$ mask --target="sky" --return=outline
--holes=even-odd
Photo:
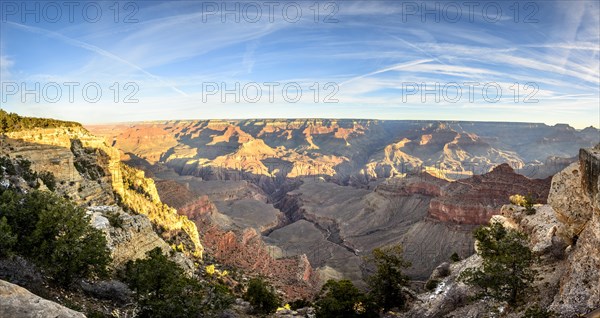
[[[600,1],[297,1],[142,1],[138,2],[56,1],[4,1],[0,2],[0,108],[23,115],[57,118],[91,124],[98,123],[172,119],[251,118],[355,118],[429,120],[458,120],[566,123],[578,128],[590,126],[600,127]]]

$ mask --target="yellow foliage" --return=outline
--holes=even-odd
[[[524,206],[526,202],[526,198],[523,196],[519,194],[516,194],[509,197],[510,202],[515,205]]]
[[[366,312],[366,308],[364,306],[362,302],[358,302],[354,304],[353,309],[356,313],[361,314]]]
[[[291,310],[291,309],[290,305],[286,303],[283,307],[278,307],[276,311]]]
[[[210,275],[214,275],[215,271],[215,267],[213,263],[212,265],[210,265],[206,266],[206,273]]]
[[[183,231],[188,235],[194,245],[189,247],[191,254],[198,258],[202,258],[203,247],[200,242],[198,231],[196,225],[186,217],[178,214],[176,210],[161,202],[158,196],[154,183],[151,179],[145,178],[142,171],[128,166],[124,164],[120,164],[120,170],[123,180],[123,191],[122,196],[123,204],[132,210],[145,215],[154,223],[162,227],[168,231]],[[186,252],[182,248],[181,252]]]

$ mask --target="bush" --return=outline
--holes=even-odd
[[[525,213],[528,215],[532,215],[536,213],[536,209],[534,208],[535,200],[532,196],[528,195],[525,198],[525,202],[523,206],[524,208],[525,206]]]
[[[460,256],[455,252],[450,256],[450,260],[453,262],[457,262],[461,260]]]
[[[402,273],[403,269],[409,267],[411,264],[403,259],[402,255],[403,251],[401,245],[395,245],[385,248],[377,248],[373,250],[372,255],[365,259],[367,263],[375,267],[375,273],[368,278],[368,284],[370,288],[370,293],[378,305],[385,310],[404,307],[405,297],[402,291],[402,287],[408,284],[408,277]]]
[[[92,227],[89,222],[89,218],[83,209],[77,207],[62,198],[57,204],[40,211],[39,220],[32,235],[32,250],[35,254],[35,259],[53,275],[54,279],[60,283],[67,284],[75,278],[88,277],[95,275],[104,276],[107,272],[106,268],[110,261],[110,254],[104,234],[99,230]]]
[[[531,215],[535,214],[536,210],[535,211],[534,205],[536,200],[529,194],[525,196],[518,194],[516,194],[509,197],[510,202],[513,204],[521,206],[525,208],[525,212],[527,215]]]
[[[425,287],[428,290],[433,290],[439,285],[440,281],[437,279],[431,279],[426,282]]]
[[[470,268],[461,273],[460,279],[471,285],[479,287],[483,290],[478,296],[489,296],[500,301],[506,301],[512,306],[517,305],[531,289],[536,273],[531,267],[535,261],[534,256],[528,245],[526,235],[515,230],[505,228],[499,223],[495,222],[488,227],[480,227],[474,232],[474,236],[477,241],[478,253],[483,259],[483,265],[478,268]]]
[[[29,183],[33,183],[33,182],[37,181],[37,173],[31,170],[31,163],[29,160],[25,159],[19,159],[17,162],[18,166],[20,169],[20,174],[23,178],[23,179]]]
[[[516,194],[509,197],[509,200],[512,204],[520,206],[524,206],[524,205],[526,201],[524,196],[519,194]]]
[[[9,175],[14,175],[16,174],[16,170],[10,158],[3,156],[1,157],[0,158],[0,166],[4,168],[4,171],[0,171],[0,172],[4,172],[8,174]]]
[[[289,303],[291,309],[295,310],[312,306],[311,302],[305,299],[297,299]]]
[[[378,312],[375,305],[366,295],[362,293],[348,280],[342,280],[338,281],[330,280],[323,286],[315,304],[317,317],[328,318],[332,318],[345,317],[349,318],[378,317]]]
[[[250,302],[253,307],[254,312],[260,314],[266,314],[273,313],[278,307],[280,303],[280,299],[279,298],[271,286],[268,285],[263,279],[259,278],[252,278],[249,283],[246,293],[244,295],[244,299]]]
[[[128,262],[122,275],[122,279],[136,292],[140,308],[139,317],[197,317],[201,313],[207,313],[213,310],[219,310],[228,307],[231,302],[225,299],[232,299],[227,287],[214,285],[212,290],[206,290],[197,280],[187,277],[181,268],[174,262],[168,259],[162,252],[160,248],[155,248],[147,253],[147,258]],[[207,295],[211,296],[208,300]]]
[[[12,251],[13,246],[17,243],[17,236],[13,233],[11,228],[5,216],[1,216],[0,219],[0,257],[4,257],[9,255]]]
[[[118,212],[110,212],[106,214],[107,220],[108,218],[109,224],[113,227],[118,228],[122,228],[123,224],[123,220]]]
[[[39,172],[38,176],[43,182],[50,191],[55,191],[56,189],[56,179],[54,175],[50,172],[46,171],[44,171],[40,173]]]
[[[33,191],[23,195],[17,193],[11,190],[4,190],[0,196],[0,217],[4,217],[16,236],[19,243],[13,247],[16,253],[32,260],[49,274],[53,280],[61,284],[66,285],[76,278],[84,278],[107,274],[106,268],[110,261],[110,254],[106,245],[106,240],[102,232],[92,227],[89,222],[89,218],[83,209],[77,207],[72,203],[50,192]]]

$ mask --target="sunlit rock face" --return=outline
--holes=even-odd
[[[131,237],[123,240],[141,247],[146,244],[148,247],[167,246],[163,239],[177,243],[182,242],[186,244],[188,252],[197,256],[202,256],[202,248],[196,227],[192,222],[178,215],[176,211],[161,202],[153,180],[146,177],[143,171],[128,167],[122,163],[119,150],[108,145],[103,137],[94,136],[82,127],[62,127],[46,129],[40,128],[7,133],[3,135],[0,144],[0,154],[15,159],[25,159],[31,162],[31,169],[38,172],[45,171],[51,172],[56,179],[56,192],[81,206],[90,208],[107,206],[124,205],[131,212],[123,214],[128,217],[130,213],[143,214],[143,219],[136,216],[127,219],[124,223],[126,227],[130,225],[140,231],[144,235]],[[116,250],[117,260],[114,265],[119,265],[127,260],[144,256],[148,248],[141,248],[137,251],[127,251],[127,243]],[[157,237],[151,223],[163,229],[162,237]],[[96,224],[106,230],[105,221]],[[131,225],[127,220],[134,220]],[[134,231],[130,228],[124,232]],[[123,253],[118,249],[123,248]],[[99,216],[99,220],[105,216]]]
[[[300,255],[283,258],[276,257],[275,252],[267,247],[257,229],[253,227],[240,228],[231,224],[229,217],[220,213],[212,202],[205,196],[179,209],[179,213],[194,221],[201,234],[201,238],[207,253],[219,263],[235,267],[253,275],[259,275],[265,277],[279,290],[283,292],[286,301],[297,299],[308,299],[316,295],[319,289],[319,280],[310,263],[305,255]]]
[[[564,125],[549,126],[542,124],[510,123],[398,121],[299,119],[227,120],[150,122],[121,125],[88,127],[95,133],[106,137],[109,142],[127,154],[138,164],[171,169],[180,175],[193,175],[212,180],[254,176],[285,177],[316,175],[345,184],[364,185],[374,179],[399,175],[418,169],[432,170],[443,177],[454,179],[487,172],[499,164],[506,163],[529,177],[544,178],[552,175],[573,161],[579,148],[592,146],[598,142],[598,130],[591,128],[579,131]]]
[[[600,149],[596,148],[592,149],[581,149],[579,156],[579,166],[575,168],[571,167],[566,172],[571,174],[570,180],[575,181],[569,189],[559,184],[563,176],[557,176],[556,185],[559,190],[551,192],[550,202],[571,202],[576,199],[582,201],[568,210],[563,209],[566,205],[550,203],[557,212],[557,216],[563,224],[564,233],[575,236],[570,237],[573,249],[568,257],[565,272],[561,280],[560,288],[551,307],[566,314],[575,314],[585,312],[600,307],[600,274],[598,270],[600,266],[600,198],[598,194],[600,190]],[[555,184],[553,179],[553,190]],[[579,173],[574,173],[575,169]]]
[[[87,212],[91,217],[91,222],[94,227],[103,231],[107,239],[107,245],[111,253],[112,261],[112,267],[119,269],[128,261],[144,258],[149,251],[158,247],[165,253],[170,252],[171,248],[153,229],[151,221],[144,215],[132,215],[125,213],[119,206],[95,206],[88,208]],[[118,219],[118,226],[110,225],[109,217]]]
[[[544,180],[528,178],[518,174],[507,164],[503,164],[496,167],[490,172],[482,175],[464,179],[459,182],[451,182],[442,189],[442,195],[431,201],[429,212],[431,218],[442,221],[463,224],[477,224],[482,225],[487,223],[493,215],[500,214],[501,205],[509,203],[508,197],[514,194],[529,195],[536,199],[536,203],[546,203],[550,186],[550,177]]]

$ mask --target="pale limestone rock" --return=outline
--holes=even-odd
[[[145,258],[147,252],[157,247],[165,253],[169,252],[171,249],[167,243],[154,232],[151,222],[145,215],[130,215],[122,211],[121,207],[113,206],[101,206],[97,207],[91,207],[87,210],[92,213],[92,225],[97,228],[103,231],[107,239],[107,244],[111,253],[113,263],[113,267],[118,268],[128,261]],[[118,216],[122,223],[120,227],[115,227],[111,226],[107,217],[108,213]]]
[[[580,153],[580,166],[583,173],[578,174],[571,183],[574,188],[570,193],[580,194],[579,200],[589,199],[589,206],[581,206],[581,210],[590,215],[584,223],[578,239],[572,248],[568,258],[565,272],[560,280],[560,289],[550,308],[566,316],[581,314],[600,308],[600,203],[597,196],[600,191],[600,180],[598,176],[600,172],[600,150],[583,149]],[[565,196],[564,200],[574,200]]]
[[[581,178],[582,174],[579,162],[575,162],[562,171],[556,174],[552,180],[552,184],[548,199],[548,203],[555,211],[558,219],[561,223],[558,229],[558,235],[562,236],[566,241],[571,242],[574,236],[580,234],[586,223],[592,216],[591,200],[584,192],[581,185]]]
[[[91,216],[90,219],[91,224],[94,228],[102,230],[108,228],[110,225],[110,221],[99,212],[87,212],[87,214]]]
[[[42,298],[19,286],[0,280],[0,317],[13,318],[46,318],[50,317],[55,318],[85,318],[85,315],[48,300]]]

